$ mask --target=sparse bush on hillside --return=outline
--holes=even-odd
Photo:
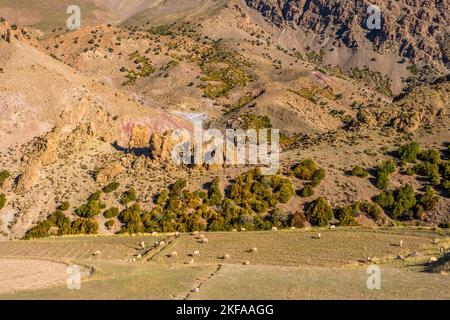
[[[308,207],[306,214],[307,219],[312,225],[319,226],[324,226],[328,225],[328,223],[333,217],[333,210],[327,201],[324,198],[320,197],[313,201]]]
[[[136,201],[137,197],[136,193],[134,189],[131,189],[123,193],[121,198],[120,201],[123,205],[126,205],[131,202]]]
[[[355,210],[355,206],[353,205],[348,205],[343,207],[336,209],[335,212],[335,216],[338,221],[339,219],[339,225],[344,226],[354,226],[358,225],[358,224],[355,217],[357,214],[357,210]]]
[[[431,186],[426,186],[425,191],[424,193],[418,196],[418,199],[416,207],[417,207],[416,212],[416,217],[422,220],[424,217],[426,212],[433,210],[437,205],[439,202],[439,196],[437,196],[434,190]]]
[[[418,156],[421,151],[420,146],[417,142],[411,142],[411,143],[404,145],[403,145],[398,149],[397,154],[402,163],[414,163],[417,159]]]
[[[388,188],[389,186],[389,175],[395,171],[395,165],[392,160],[386,160],[388,161],[384,161],[378,166],[377,171],[377,176],[376,180],[375,185],[377,188],[382,190]]]
[[[88,219],[84,218],[80,218],[73,221],[72,224],[71,230],[73,234],[97,234],[98,232],[99,226],[96,220]]]
[[[120,183],[116,182],[112,182],[106,186],[102,189],[105,194],[110,193],[116,190],[117,190],[120,185]]]
[[[306,184],[300,191],[300,196],[304,198],[307,198],[312,196],[313,194],[314,196],[314,189],[310,184]]]
[[[430,149],[420,152],[419,156],[418,157],[421,161],[429,163],[438,165],[441,161],[441,157],[439,151],[435,149]]]
[[[92,218],[98,216],[101,212],[101,210],[105,208],[105,206],[100,200],[101,193],[102,192],[98,191],[97,192],[91,195],[88,199],[86,203],[81,205],[77,210],[76,208],[76,213],[79,217],[84,218]]]
[[[366,171],[361,167],[357,165],[355,165],[352,170],[351,174],[353,175],[351,176],[358,176],[356,177],[366,178],[368,175],[367,171]]]
[[[297,211],[292,215],[291,220],[291,225],[292,227],[301,228],[305,227],[307,221],[306,217],[304,213],[300,211]]]
[[[395,200],[394,198],[394,194],[392,190],[386,190],[376,196],[375,201],[381,207],[385,209],[391,208]]]
[[[0,186],[11,176],[10,172],[6,170],[2,170],[4,171],[0,171]]]
[[[67,211],[70,207],[70,203],[67,201],[62,202],[59,206],[58,209],[58,210],[65,211]]]
[[[115,226],[115,222],[116,223],[114,219],[109,219],[111,220],[107,220],[105,223],[105,227],[108,229],[110,229]]]
[[[220,180],[218,177],[216,177],[211,184],[208,196],[207,203],[208,205],[213,206],[217,206],[221,204],[222,202],[222,194],[220,190],[219,184]]]
[[[0,196],[0,210],[4,208],[6,204],[7,201],[6,196],[5,194],[1,193]]]
[[[112,207],[104,212],[103,215],[106,219],[110,219],[118,216],[120,212],[118,207]]]

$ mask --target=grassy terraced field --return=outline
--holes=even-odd
[[[431,256],[439,256],[440,248],[448,249],[450,244],[448,231],[413,228],[376,229],[362,228],[338,228],[334,230],[321,229],[266,232],[204,233],[209,243],[201,243],[192,234],[182,234],[162,249],[148,247],[156,241],[173,239],[173,235],[147,236],[112,236],[56,238],[27,241],[0,242],[0,263],[16,269],[14,274],[24,274],[28,281],[35,281],[37,285],[24,287],[19,276],[16,281],[6,280],[9,287],[0,289],[0,299],[207,299],[450,299],[450,283],[448,275],[424,272],[427,262]],[[84,275],[81,290],[67,290],[65,283],[65,268],[43,266],[36,272],[36,262],[48,263],[48,259],[55,263],[74,264],[91,267],[94,273]],[[368,290],[366,268],[375,261],[381,267],[382,290]],[[150,251],[141,250],[138,245],[142,240]],[[197,249],[201,254],[197,257],[191,257],[191,253]],[[258,247],[256,254],[247,251],[252,247]],[[219,259],[223,254],[230,254],[229,259]],[[166,256],[177,250],[177,257]],[[143,253],[143,258],[130,261]],[[100,254],[93,256],[95,250],[101,250]],[[396,259],[397,255],[404,256],[404,260]],[[316,238],[319,231],[322,235],[320,239]],[[413,257],[408,255],[413,252],[418,253]],[[398,245],[403,239],[403,247]],[[370,255],[372,262],[366,260]],[[250,261],[244,266],[243,261]],[[193,259],[193,263],[186,263]]]

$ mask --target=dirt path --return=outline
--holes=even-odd
[[[31,259],[10,259],[0,258],[0,286],[0,294],[13,293],[20,291],[33,290],[52,286],[63,283],[67,278],[67,265],[60,263],[45,260]]]

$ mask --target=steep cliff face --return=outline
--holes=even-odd
[[[246,0],[248,6],[258,11],[267,19],[279,27],[292,27],[314,32],[326,38],[333,38],[350,49],[356,51],[364,43],[372,44],[375,50],[382,53],[392,52],[415,62],[425,60],[443,64],[448,63],[448,52],[450,13],[450,0],[408,0],[390,1],[378,0],[374,1],[358,0],[354,1],[346,0]],[[367,23],[371,15],[368,11],[370,4],[379,6],[381,13],[381,29],[368,29]]]

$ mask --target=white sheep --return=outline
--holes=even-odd
[[[102,251],[98,250],[94,252],[93,255],[96,256],[100,254],[101,252]]]
[[[232,232],[237,232],[237,229],[232,229]]]
[[[254,246],[251,250],[251,252],[257,253],[255,252],[257,252],[257,248],[255,247]]]
[[[199,288],[198,287],[193,290],[195,293],[199,293]]]
[[[199,256],[200,254],[201,253],[197,250],[195,250],[192,255],[193,256]]]
[[[208,243],[208,238],[202,238],[202,243]]]
[[[251,264],[250,263],[250,261],[246,261],[242,264],[247,265]]]
[[[297,228],[293,226],[289,229],[294,230]]]
[[[187,264],[194,264],[194,259],[190,259]]]
[[[165,241],[161,241],[159,244],[160,248],[161,247],[165,246]]]
[[[431,263],[436,262],[439,260],[435,257],[431,257],[429,261]]]
[[[400,240],[399,246],[402,247],[403,247],[403,240]]]
[[[321,235],[322,237],[321,233],[318,233],[317,238],[320,239],[321,239]]]
[[[141,243],[141,248],[144,249],[145,249],[145,244],[143,240]]]
[[[156,232],[152,232],[151,236],[152,235],[153,236],[157,236],[159,234]]]
[[[191,234],[195,237],[198,237],[199,233],[198,231],[195,231]]]
[[[178,251],[174,251],[170,253],[170,257],[176,257],[178,255],[177,252]]]
[[[273,231],[277,231],[278,230],[277,227],[272,227],[271,231],[272,230]]]
[[[230,259],[230,255],[228,254],[224,254],[222,257],[222,259]]]
[[[241,228],[241,230],[240,228],[241,232],[245,232],[246,230],[246,228]]]
[[[176,238],[177,237],[179,236],[179,232],[177,230],[175,233]]]
[[[330,228],[331,229],[335,229],[337,227],[335,225],[331,225]]]
[[[141,259],[142,257],[141,253],[140,255],[139,253],[137,256],[137,259]]]

